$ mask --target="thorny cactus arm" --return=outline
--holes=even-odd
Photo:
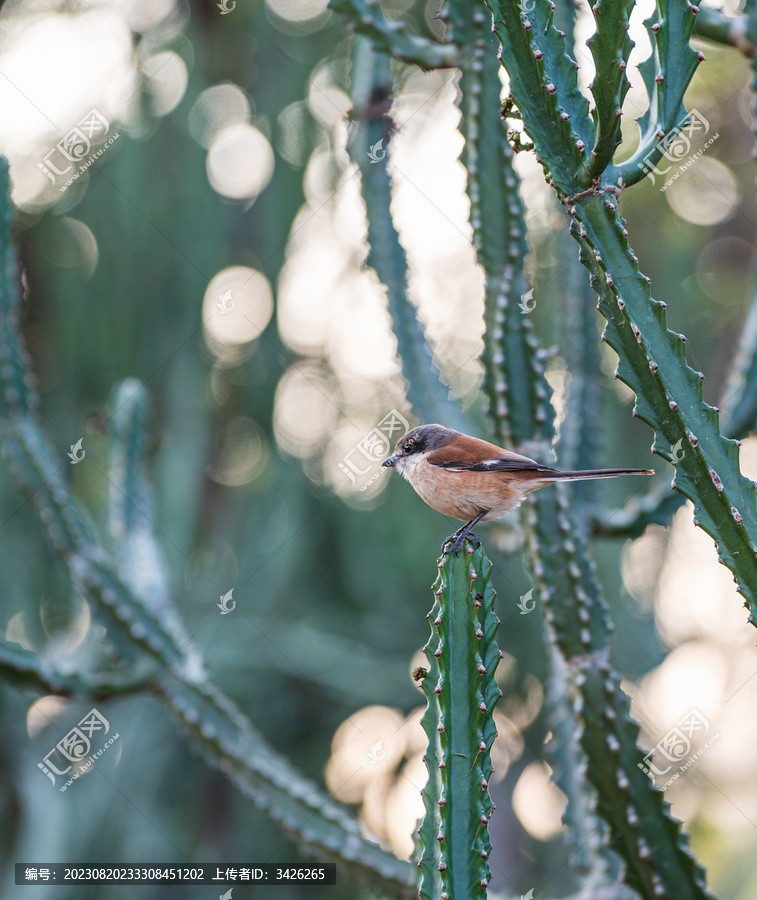
[[[722,11],[703,6],[699,7],[694,36],[716,44],[730,45],[741,52],[749,61],[752,72],[751,87],[753,129],[757,135],[757,5],[754,0],[745,0],[741,14],[734,17],[726,16]]]
[[[425,815],[419,831],[419,866],[421,873],[419,896],[423,900],[445,898],[485,898],[491,876],[487,860],[491,849],[488,824],[493,808],[488,786],[492,771],[490,753],[496,734],[492,709],[501,695],[494,676],[501,654],[494,639],[499,621],[494,611],[495,592],[489,579],[492,566],[483,549],[466,540],[461,554],[444,554],[438,564],[439,574],[433,586],[435,601],[430,613],[431,637],[424,650],[429,663],[422,687],[428,703],[422,723],[429,740],[426,758],[430,778],[424,790]]]
[[[361,173],[361,188],[367,216],[369,249],[367,261],[386,288],[388,304],[409,402],[422,422],[445,422],[451,427],[464,428],[458,408],[448,398],[449,389],[441,380],[429,349],[417,311],[408,298],[408,270],[406,257],[391,215],[392,184],[388,166],[387,145],[391,136],[392,122],[389,113],[392,84],[389,56],[382,52],[376,52],[364,37],[355,37],[352,55],[352,108],[348,152]]]
[[[671,491],[667,481],[661,481],[645,494],[634,495],[621,507],[612,511],[604,510],[596,516],[592,531],[594,535],[606,537],[620,537],[633,539],[641,536],[649,524],[668,525],[673,514],[685,501],[685,497],[681,494]]]
[[[586,778],[586,757],[580,744],[573,706],[577,699],[577,692],[571,672],[555,642],[550,638],[549,629],[544,627],[549,654],[549,672],[546,687],[545,708],[548,712],[546,722],[552,736],[545,746],[545,757],[553,771],[552,778],[569,800],[561,821],[569,828],[569,840],[572,850],[570,867],[582,877],[582,890],[589,896],[603,885],[611,884],[618,876],[614,870],[620,868],[617,858],[606,849],[608,827],[595,813],[596,802],[595,791]]]
[[[63,673],[40,659],[38,654],[0,640],[0,676],[11,684],[49,693],[95,699],[104,698],[119,694],[130,693],[149,689],[149,684],[144,677],[121,678],[97,673]]]
[[[689,41],[699,8],[687,0],[658,0],[656,12],[645,22],[653,52],[639,67],[649,98],[649,107],[639,121],[641,134],[639,147],[629,160],[619,167],[609,166],[605,182],[623,186],[639,182],[646,174],[651,166],[662,157],[665,147],[661,142],[687,115],[683,102],[684,94],[699,63],[705,58],[690,46]]]
[[[542,111],[547,97],[564,107],[572,101],[575,88],[575,72],[564,82],[559,67],[547,72],[535,96],[524,90],[516,74],[524,58],[534,51],[535,32],[543,42],[559,40],[540,3],[533,14],[521,15],[513,0],[490,1],[496,32],[501,41],[503,66],[510,71],[514,96],[537,152],[572,219],[572,232],[581,244],[584,266],[598,267],[596,274],[609,290],[609,298],[599,306],[607,321],[606,339],[619,355],[618,375],[638,394],[635,413],[655,430],[655,451],[675,464],[677,489],[694,502],[697,523],[715,539],[720,559],[732,570],[740,590],[750,603],[757,600],[757,509],[753,484],[739,473],[737,445],[719,434],[717,412],[702,400],[701,375],[686,365],[682,337],[667,330],[663,304],[652,300],[647,279],[640,273],[612,192],[615,186],[613,167],[604,172],[603,183],[583,192],[574,190],[580,185],[566,159],[570,148],[555,149],[531,123]],[[652,61],[641,70],[652,101],[643,128],[645,135],[653,122],[673,124],[682,117],[681,97],[697,63],[697,55],[688,43],[695,12],[688,2],[659,0],[660,14],[649,23],[654,49]],[[682,458],[673,460],[672,449],[680,439],[689,444]]]
[[[554,651],[564,658],[582,727],[560,749],[554,748],[557,782],[569,798],[568,822],[573,840],[598,831],[597,812],[610,825],[614,847],[627,864],[626,882],[648,899],[667,889],[671,897],[706,897],[701,871],[691,859],[680,825],[668,816],[661,796],[637,767],[640,751],[636,747],[638,726],[629,718],[629,700],[618,688],[620,678],[609,667],[609,627],[605,605],[587,551],[575,540],[577,529],[561,490],[539,492],[526,518],[537,593],[544,606]],[[507,303],[508,296],[487,290],[487,322],[494,322],[496,327],[486,329],[485,383],[497,435],[513,434],[516,427],[518,439],[548,449],[554,418],[545,385],[545,357],[533,335],[519,325],[523,317],[514,302]],[[492,142],[481,152],[481,136],[489,122],[483,113],[474,120],[470,113],[462,115],[461,129],[465,138],[466,162],[474,161],[471,214],[476,215],[475,192],[479,183],[494,191],[496,185],[502,184],[502,207],[509,212],[504,235],[522,241],[519,252],[522,261],[525,231],[511,154],[493,147],[505,145],[505,129],[485,132]],[[586,845],[580,862],[593,878],[609,878],[608,863],[599,845]],[[505,379],[499,369],[517,346],[518,374],[507,372],[508,403],[502,403],[497,383]],[[501,220],[481,214],[481,247],[491,245],[498,232],[487,233],[487,228],[503,228]],[[500,259],[508,276],[509,300],[516,294],[511,283],[519,277],[514,256]],[[484,252],[478,258],[487,270],[487,280],[496,276],[490,260]],[[463,92],[462,109],[479,108],[465,101],[465,71],[460,85]],[[584,752],[589,762],[577,775],[576,769]],[[600,695],[593,690],[597,678],[607,687]],[[518,420],[513,422],[511,408],[520,409]],[[649,847],[655,847],[655,860],[651,859]],[[468,79],[468,91],[477,80]],[[593,791],[604,794],[599,801]]]
[[[474,50],[466,56],[461,68],[460,129],[465,141],[461,160],[467,171],[471,223],[477,259],[485,274],[485,341],[483,354],[484,376],[495,437],[502,446],[516,448],[531,440],[534,421],[542,427],[547,445],[553,434],[551,411],[545,403],[550,391],[544,372],[543,355],[532,332],[531,317],[522,313],[534,302],[523,268],[523,260],[528,251],[522,208],[517,192],[517,176],[512,167],[513,156],[499,112],[501,86],[489,23],[483,11],[471,13],[466,3],[447,4],[448,34]]]
[[[588,296],[590,288],[578,261],[571,258],[565,268],[561,323],[564,339],[560,342],[568,374],[566,407],[557,450],[558,465],[564,469],[590,469],[599,467],[602,447],[603,384],[601,345],[598,339],[596,315]],[[573,487],[574,504],[584,532],[590,525],[591,514],[595,512],[602,492],[601,481],[577,482]],[[569,240],[568,235],[561,234],[560,246]]]
[[[714,43],[733,46],[749,58],[753,58],[757,53],[757,20],[754,15],[754,9],[749,9],[750,4],[746,4],[744,14],[732,17],[726,15],[720,10],[701,5],[698,12],[694,29],[693,36]]]
[[[353,23],[359,23],[359,32],[370,39],[378,50],[389,52],[396,58],[409,63],[413,63],[424,69],[445,68],[457,65],[458,48],[451,44],[440,44],[414,33],[405,22],[388,18],[376,0],[329,0],[329,6],[339,14],[348,17]]]
[[[522,14],[517,0],[492,0],[486,3],[494,18],[494,29],[502,49],[502,61],[510,78],[510,88],[523,121],[524,129],[534,142],[548,172],[562,191],[575,194],[583,186],[574,175],[582,165],[585,149],[594,145],[594,130],[589,112],[589,104],[578,88],[575,62],[565,54],[564,36],[551,25],[551,7],[543,0],[536,0],[534,11]],[[559,84],[562,88],[559,98],[556,91]]]
[[[600,196],[586,196],[569,209],[573,219],[572,232],[581,246],[581,259],[592,275],[601,300],[599,308],[607,320],[605,339],[619,355],[617,374],[637,395],[635,414],[655,430],[654,450],[676,466],[675,487],[695,504],[695,520],[716,542],[719,559],[731,569],[740,591],[751,604],[757,599],[757,511],[754,484],[740,474],[737,444],[719,434],[717,410],[705,403],[702,396],[701,375],[686,364],[683,336],[666,329],[664,305],[652,299],[647,279],[643,277],[628,246],[624,224],[618,212],[616,202]],[[682,458],[672,450],[681,439],[686,446]]]
[[[410,896],[413,868],[362,837],[357,822],[319,787],[307,779],[262,739],[248,719],[206,677],[199,657],[188,644],[179,645],[176,635],[129,585],[125,584],[112,561],[97,541],[87,516],[69,489],[55,460],[57,455],[40,426],[17,326],[19,304],[17,262],[11,239],[11,207],[9,198],[7,164],[3,162],[0,171],[0,404],[2,451],[22,489],[30,496],[55,552],[69,568],[73,583],[119,645],[150,660],[156,674],[149,688],[166,698],[178,719],[211,765],[225,774],[248,796],[269,813],[296,842],[323,858],[336,859],[350,876],[393,895]],[[31,672],[27,656],[5,652],[2,657],[0,673],[28,680],[33,676],[56,683],[55,675]],[[136,441],[122,470],[135,475],[141,468]],[[138,403],[124,409],[124,435],[134,434],[134,419],[128,428],[129,416],[138,410]],[[111,484],[125,483],[116,466]]]
[[[704,873],[692,858],[679,822],[669,815],[667,803],[637,766],[642,754],[637,746],[638,726],[629,716],[629,698],[619,689],[620,679],[609,663],[609,641],[611,626],[592,560],[575,540],[576,526],[561,484],[551,490],[537,493],[527,523],[535,592],[543,604],[550,640],[565,660],[579,724],[575,735],[588,761],[578,780],[579,787],[588,782],[595,790],[596,813],[609,825],[611,845],[626,863],[625,882],[647,900],[667,896],[682,900],[700,899],[711,896],[704,885]],[[555,779],[574,805],[581,810],[586,800],[575,796],[576,786],[560,767],[555,769]],[[560,750],[569,755],[570,746]]]
[[[723,431],[737,438],[744,437],[757,426],[757,290],[755,290],[743,328],[737,351],[724,386],[720,403],[721,407],[721,426]]]
[[[588,44],[597,69],[591,89],[596,103],[592,112],[595,123],[595,137],[592,151],[586,154],[578,175],[579,182],[587,185],[611,164],[614,153],[621,141],[620,126],[623,100],[630,86],[625,71],[633,44],[627,36],[628,22],[636,0],[599,0],[592,8],[596,24],[596,30],[589,40]]]
[[[155,537],[156,514],[152,486],[147,476],[145,446],[148,434],[147,421],[149,406],[147,391],[137,378],[129,378],[117,385],[111,393],[110,404],[112,414],[109,423],[110,444],[108,480],[109,493],[108,518],[109,530],[115,546],[119,575],[146,604],[152,603],[163,621],[170,626],[179,644],[188,640],[170,597],[169,576],[162,549]]]
[[[583,716],[580,730],[563,723],[570,734],[570,743],[554,749],[556,781],[570,799],[566,819],[575,846],[584,836],[602,830],[595,813],[599,813],[615,834],[614,846],[628,867],[627,883],[651,899],[662,884],[676,897],[705,897],[695,882],[702,874],[691,861],[679,825],[665,814],[662,800],[636,765],[641,754],[635,745],[639,727],[629,718],[629,699],[615,688],[620,680],[609,667],[609,629],[604,601],[586,550],[574,539],[578,528],[560,491],[540,491],[526,517],[532,566],[537,594],[544,605],[554,652],[565,658],[572,693]],[[509,291],[486,290],[487,349],[484,355],[485,384],[497,436],[512,435],[547,452],[553,432],[553,416],[544,372],[545,358],[534,336],[521,324],[524,318],[515,302],[525,244],[525,229],[511,153],[505,150],[505,132],[498,121],[490,131],[484,107],[465,100],[465,92],[486,76],[485,59],[479,58],[481,67],[461,79],[463,111],[473,108],[477,117],[465,112],[460,123],[466,145],[466,164],[476,164],[471,179],[471,215],[476,215],[475,193],[479,183],[498,195],[508,218],[503,222],[494,209],[473,227],[480,232],[481,247],[492,247],[501,227],[513,247],[509,255],[496,257],[503,269],[499,274],[485,252],[478,258],[487,271],[487,281]],[[604,851],[595,843],[588,843],[581,854],[581,866],[599,881],[611,877]],[[585,687],[593,682],[582,669],[616,686],[602,696],[585,693]],[[622,761],[607,772],[608,744],[620,743],[616,731],[625,742]],[[502,369],[513,357],[519,361],[516,372]],[[503,403],[499,385],[507,378],[507,403]],[[639,810],[631,801],[627,787],[632,784]],[[605,792],[605,800],[598,805],[594,790]],[[654,846],[657,856],[653,863],[647,848]],[[487,139],[487,153],[481,152],[483,134]],[[510,410],[520,411],[516,422]],[[580,762],[586,752],[589,765]],[[550,679],[561,677],[554,670]]]

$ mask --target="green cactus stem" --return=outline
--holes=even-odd
[[[593,562],[575,539],[575,525],[563,484],[536,493],[526,520],[535,594],[541,603],[551,640],[564,661],[580,727],[576,736],[587,759],[576,782],[570,759],[570,745],[550,752],[559,754],[561,765],[556,771],[557,781],[574,807],[568,817],[580,816],[587,802],[578,786],[587,781],[597,794],[589,800],[588,810],[608,823],[611,846],[626,863],[625,883],[647,900],[665,896],[684,900],[711,897],[704,883],[704,871],[694,862],[679,823],[670,816],[662,795],[637,766],[643,754],[637,745],[639,725],[630,717],[630,699],[619,689],[620,679],[609,663],[609,640],[612,628]]]
[[[736,353],[731,366],[722,393],[720,404],[721,410],[721,425],[723,432],[737,438],[744,437],[757,426],[757,293],[754,293],[744,324]]]
[[[99,673],[64,673],[40,659],[38,654],[0,640],[0,677],[15,686],[58,695],[78,697],[86,697],[96,700],[108,698],[114,695],[132,693],[150,688],[146,677],[125,678],[117,676],[110,676]]]
[[[674,512],[684,503],[686,498],[681,494],[671,491],[668,482],[660,481],[645,493],[632,496],[622,507],[614,510],[600,510],[595,516],[592,533],[598,536],[634,539],[641,536],[648,525],[654,524],[665,525],[669,523]]]
[[[757,55],[757,21],[752,14],[732,17],[726,15],[720,10],[702,5],[699,8],[694,29],[693,36],[713,43],[731,46],[739,50],[750,59]]]
[[[371,40],[377,49],[389,52],[396,58],[408,63],[414,64],[426,70],[438,68],[454,67],[458,62],[458,48],[451,44],[440,44],[414,33],[405,22],[389,18],[375,0],[329,0],[329,7],[352,23],[359,26],[360,33]]]
[[[172,601],[169,574],[163,551],[157,539],[156,514],[152,485],[147,474],[146,449],[148,430],[149,398],[141,382],[133,377],[118,384],[111,393],[110,406],[113,412],[109,423],[110,445],[108,480],[109,495],[108,512],[110,533],[114,543],[118,575],[147,607],[151,608],[171,634],[176,644],[189,651],[188,634]]]
[[[751,606],[757,598],[757,507],[754,484],[739,473],[738,444],[719,434],[718,411],[703,400],[701,382],[703,375],[686,365],[683,336],[666,328],[665,304],[652,299],[648,280],[642,275],[627,240],[627,233],[615,200],[605,196],[584,196],[569,207],[573,234],[581,246],[581,259],[591,274],[593,285],[600,298],[599,309],[607,321],[604,337],[620,357],[616,375],[637,393],[634,413],[655,430],[654,451],[676,466],[675,488],[694,503],[695,521],[715,540],[719,559],[732,571],[739,590]]]
[[[439,574],[433,586],[435,600],[429,617],[432,635],[424,649],[429,663],[422,687],[428,703],[422,724],[429,740],[426,758],[430,778],[424,790],[425,813],[419,832],[420,897],[424,900],[444,898],[485,898],[491,877],[487,860],[491,849],[488,825],[493,809],[488,787],[492,772],[490,753],[496,734],[492,709],[501,695],[494,676],[501,654],[494,639],[499,622],[494,610],[495,593],[490,578],[492,566],[482,547],[467,539],[460,554],[443,554],[438,564]]]
[[[631,158],[618,167],[609,166],[604,181],[616,185],[631,185],[645,177],[651,167],[660,160],[666,147],[666,141],[677,137],[677,131],[687,119],[687,112],[683,104],[684,94],[700,62],[704,60],[703,54],[694,50],[689,42],[699,8],[687,0],[658,0],[656,10],[645,23],[653,53],[638,67],[649,96],[649,107],[639,120],[641,134],[639,146]]]
[[[461,159],[467,171],[470,217],[477,260],[485,275],[485,312],[486,334],[483,356],[485,389],[490,401],[489,411],[496,439],[501,445],[515,448],[533,439],[534,427],[540,428],[546,445],[540,451],[546,455],[552,434],[552,415],[548,400],[550,389],[545,377],[543,361],[538,342],[534,337],[530,313],[536,302],[522,266],[528,251],[522,201],[518,194],[518,178],[513,167],[513,154],[499,112],[501,86],[488,17],[482,11],[471,14],[465,4],[456,3],[448,8],[448,33],[464,38],[473,49],[462,64],[460,109],[461,113],[460,131],[465,140]],[[540,452],[529,446],[530,452]]]
[[[617,171],[611,164],[604,172],[601,183],[570,195],[579,182],[572,159],[574,146],[554,118],[558,110],[575,107],[575,72],[554,58],[560,37],[547,20],[546,5],[537,3],[534,13],[522,14],[511,0],[489,3],[494,13],[494,26],[502,46],[502,63],[510,72],[513,93],[539,157],[573,221],[571,231],[582,246],[581,260],[593,275],[601,297],[600,310],[608,321],[605,338],[620,356],[618,374],[637,394],[635,413],[655,429],[655,451],[676,465],[676,488],[695,503],[695,521],[716,540],[719,557],[733,572],[738,588],[751,604],[757,597],[757,510],[753,484],[739,474],[737,445],[719,435],[717,412],[703,401],[699,374],[686,365],[682,337],[665,328],[664,304],[652,300],[647,279],[640,273],[617,207]],[[622,168],[620,184],[630,184],[644,173],[630,171],[639,156],[654,162],[654,154],[663,150],[648,147],[652,137],[657,141],[686,117],[681,98],[700,60],[688,42],[697,9],[689,3],[660,0],[657,12],[647,23],[655,52],[640,68],[650,97],[650,108],[640,122],[643,146]],[[689,445],[681,458],[673,452],[679,441]],[[541,46],[552,48],[549,58]]]
[[[571,672],[557,645],[551,629],[545,625],[544,632],[549,654],[549,670],[546,683],[545,704],[547,723],[552,736],[545,746],[545,756],[552,769],[552,779],[569,800],[562,818],[563,824],[567,826],[571,851],[571,868],[594,887],[614,880],[614,870],[619,869],[619,861],[607,847],[607,825],[595,815],[596,797],[594,788],[586,778],[586,758],[581,746],[573,706],[578,697],[578,691],[571,677]]]
[[[407,260],[391,215],[392,180],[389,171],[388,147],[393,127],[389,112],[392,83],[389,56],[374,50],[365,38],[356,36],[353,49],[351,133],[348,142],[348,152],[361,173],[361,188],[367,216],[369,251],[367,261],[386,288],[388,304],[409,402],[420,421],[444,423],[464,430],[465,424],[457,405],[448,400],[449,389],[440,379],[416,309],[409,300]]]
[[[628,22],[636,0],[599,0],[591,6],[597,29],[587,42],[594,60],[596,72],[591,88],[596,103],[592,112],[595,124],[594,145],[590,153],[586,154],[578,176],[580,181],[587,184],[602,173],[612,161],[614,153],[621,141],[620,127],[623,101],[630,86],[626,73],[627,64],[633,44],[628,37]]]
[[[565,274],[561,326],[563,334],[562,353],[568,371],[566,409],[556,453],[559,465],[563,469],[590,469],[600,467],[602,446],[603,384],[604,379],[596,314],[588,296],[591,290],[578,260],[570,259],[564,270]],[[584,533],[589,528],[592,514],[600,515],[597,511],[602,492],[602,483],[598,481],[586,481],[574,484],[572,494],[577,515]]]

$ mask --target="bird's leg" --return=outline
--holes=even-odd
[[[451,545],[450,552],[457,553],[461,550],[466,538],[473,540],[478,547],[482,543],[470,530],[490,511],[486,510],[481,512],[473,519],[468,522],[461,528],[445,540],[442,546],[442,552],[446,554],[448,545]]]

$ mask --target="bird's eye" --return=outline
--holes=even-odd
[[[406,452],[410,452],[413,448],[414,445],[412,441],[407,441],[403,446],[403,450]]]

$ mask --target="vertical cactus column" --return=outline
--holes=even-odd
[[[406,256],[391,215],[392,179],[389,171],[387,155],[378,162],[373,153],[374,148],[382,148],[385,153],[393,132],[390,108],[393,87],[389,55],[374,49],[370,41],[363,37],[355,36],[352,49],[351,94],[353,103],[347,151],[361,172],[361,191],[365,206],[368,234],[368,256],[366,261],[386,288],[387,302],[409,402],[420,421],[443,421],[451,427],[465,429],[465,422],[457,405],[449,400],[447,387],[441,379],[416,309],[408,297],[408,268]]]
[[[429,770],[429,780],[424,791],[425,814],[419,832],[420,897],[424,900],[484,898],[491,875],[487,861],[491,849],[488,825],[493,808],[488,786],[492,771],[490,752],[496,733],[492,709],[501,695],[494,676],[501,654],[494,639],[499,622],[494,610],[495,593],[490,580],[492,565],[482,548],[467,540],[461,554],[444,554],[438,564],[439,574],[433,586],[435,601],[428,617],[431,623],[431,637],[424,649],[429,663],[422,685],[428,704],[422,722],[429,741],[425,759]]]

